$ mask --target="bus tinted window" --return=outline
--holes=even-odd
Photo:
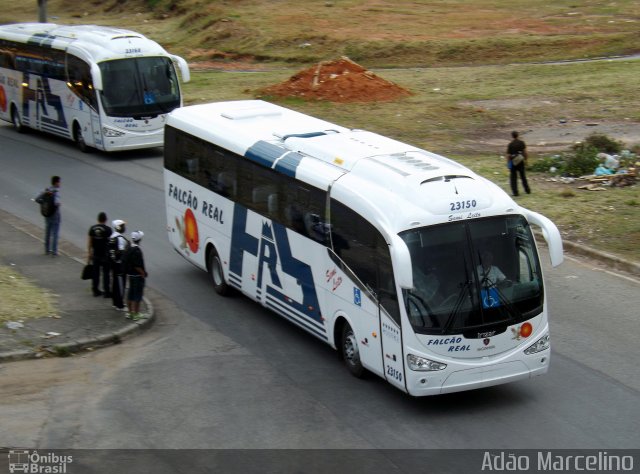
[[[79,97],[95,109],[97,109],[97,100],[91,77],[90,66],[85,62],[75,56],[67,55],[67,64],[68,82],[70,86]]]
[[[331,239],[334,251],[362,283],[369,292],[375,297],[394,320],[400,325],[400,314],[393,276],[392,264],[388,245],[383,237],[377,229],[360,215],[341,203],[331,199]]]
[[[136,58],[105,61],[99,64],[103,79],[103,83],[110,86],[103,91],[102,98],[103,106],[107,115],[116,117],[121,116],[141,117],[147,115],[155,115],[169,112],[180,105],[180,96],[177,77],[168,58],[160,57],[142,57]]]
[[[291,177],[262,166],[242,156],[171,127],[165,127],[165,167],[170,170],[194,182],[284,225],[289,229],[323,244],[327,243],[328,227],[325,221],[326,192]]]

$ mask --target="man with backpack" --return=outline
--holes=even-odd
[[[61,181],[59,176],[53,176],[51,179],[51,185],[42,192],[35,200],[40,206],[41,213],[45,219],[45,239],[44,243],[45,249],[45,255],[58,256],[58,237],[61,219],[60,208],[60,197],[59,190]]]
[[[109,250],[109,256],[111,264],[112,280],[112,286],[111,290],[113,306],[120,311],[127,311],[123,301],[126,285],[126,275],[123,260],[126,252],[130,245],[128,239],[123,235],[126,229],[126,222],[118,219],[112,222],[113,232],[110,237],[108,246]]]

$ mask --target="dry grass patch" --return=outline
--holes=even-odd
[[[36,286],[26,278],[19,274],[9,267],[4,266],[0,266],[0,301],[2,301],[0,308],[0,323],[3,324],[10,321],[18,321],[46,316],[52,316],[58,313],[55,307],[55,296],[47,292]]]

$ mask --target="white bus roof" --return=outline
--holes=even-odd
[[[263,101],[247,100],[194,105],[175,109],[168,118],[167,124],[219,145],[242,156],[268,151],[271,158],[295,152],[300,158],[294,172],[297,178],[326,190],[331,186],[331,195],[373,221],[382,222],[387,231],[397,233],[411,228],[469,218],[519,212],[519,206],[499,187],[460,164],[441,156],[372,132],[350,129]],[[273,168],[278,170],[275,159]]]
[[[93,25],[60,25],[49,23],[19,23],[19,24],[0,25],[0,38],[19,42],[45,45],[52,48],[69,52],[88,59],[92,59],[96,63],[107,60],[150,55],[171,56],[157,43],[134,31],[110,27]]]

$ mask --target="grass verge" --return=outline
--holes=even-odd
[[[0,266],[0,301],[2,301],[2,305],[0,305],[0,323],[3,325],[10,321],[23,321],[27,319],[37,318],[45,316],[51,316],[57,314],[55,306],[55,296],[49,293],[36,286],[26,278],[19,274],[9,267],[5,266]]]

